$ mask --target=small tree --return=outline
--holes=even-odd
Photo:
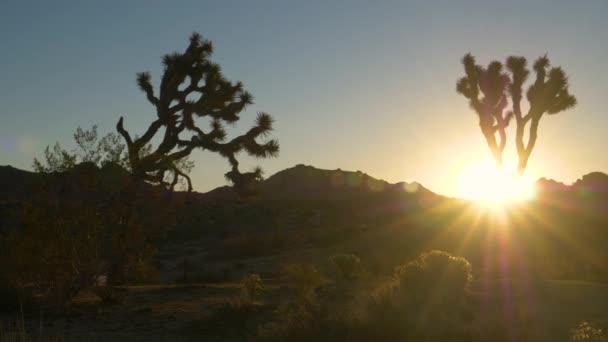
[[[226,142],[227,135],[224,125],[236,123],[240,119],[239,115],[248,105],[253,103],[253,99],[240,82],[232,83],[225,78],[221,72],[220,67],[209,59],[212,53],[212,43],[202,39],[199,33],[192,33],[188,48],[182,53],[175,53],[164,56],[163,62],[165,69],[156,95],[151,82],[151,76],[148,72],[137,73],[137,83],[155,109],[156,117],[141,137],[133,138],[125,128],[122,116],[117,124],[117,130],[126,142],[132,173],[135,177],[157,184],[162,184],[172,189],[181,177],[186,179],[189,192],[192,188],[190,179],[179,167],[178,162],[189,155],[196,148],[217,153],[229,160],[232,169],[224,175],[234,184],[237,191],[243,195],[252,194],[255,181],[261,179],[261,169],[257,168],[253,172],[240,173],[236,156],[242,150],[252,156],[263,158],[277,156],[280,147],[275,139],[262,143],[256,142],[257,138],[266,136],[273,130],[273,118],[265,113],[258,113],[254,127],[245,133]],[[155,135],[159,137],[160,143],[147,154],[142,154],[141,150],[150,144]],[[207,118],[211,122],[209,131],[203,130],[195,120],[199,118]],[[164,181],[167,173],[172,177],[170,182]]]
[[[125,145],[121,143],[117,134],[113,133],[109,133],[100,139],[98,134],[97,125],[94,125],[89,129],[84,130],[80,127],[77,128],[73,135],[77,147],[69,151],[62,147],[60,143],[56,142],[52,150],[48,144],[44,151],[44,159],[41,161],[35,157],[32,166],[34,171],[43,173],[64,172],[72,168],[77,164],[88,162],[101,166],[111,163],[115,163],[128,169],[128,165],[125,152]]]
[[[465,96],[479,117],[479,124],[490,149],[500,167],[502,163],[502,156],[506,143],[506,128],[514,116],[516,124],[516,134],[515,138],[518,157],[518,164],[517,171],[520,176],[524,173],[530,156],[537,140],[539,123],[544,113],[552,115],[574,107],[576,103],[576,98],[570,94],[568,81],[564,71],[559,67],[550,68],[550,62],[546,55],[537,59],[533,67],[536,74],[535,82],[529,86],[526,95],[529,105],[528,112],[524,114],[521,107],[521,102],[523,95],[523,86],[530,73],[526,66],[527,62],[524,57],[509,56],[506,61],[507,73],[503,71],[503,64],[497,61],[492,61],[486,69],[476,64],[473,56],[467,53],[462,61],[466,75],[457,81],[457,92]],[[507,96],[511,96],[512,108],[505,112],[508,104]],[[524,135],[528,127],[527,142]],[[496,139],[496,132],[499,136],[499,140]]]
[[[92,163],[99,167],[103,167],[111,164],[115,164],[130,172],[132,171],[129,161],[128,153],[120,135],[112,132],[108,133],[100,138],[97,129],[97,125],[93,125],[90,129],[77,128],[73,135],[76,147],[70,150],[65,149],[59,142],[56,142],[52,150],[47,146],[44,151],[44,158],[42,161],[35,158],[32,165],[34,171],[43,173],[62,172],[68,171],[76,165],[82,163]],[[189,157],[185,157],[176,162],[177,167],[185,174],[188,175],[194,167],[194,162],[189,159]],[[140,154],[143,156],[151,154],[152,146],[149,144],[140,149]],[[184,179],[178,183],[178,188],[183,189],[187,189],[187,185]],[[165,182],[170,182],[169,177],[165,177]]]

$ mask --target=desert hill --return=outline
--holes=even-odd
[[[259,184],[259,199],[268,200],[344,200],[361,199],[365,197],[376,197],[390,195],[403,195],[434,196],[432,192],[416,182],[410,183],[403,182],[391,184],[383,180],[377,179],[361,171],[325,170],[301,164],[282,170],[267,178]],[[236,199],[237,195],[231,187],[225,186],[209,191],[201,196],[207,199]]]

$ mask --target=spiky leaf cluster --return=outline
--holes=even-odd
[[[176,185],[180,176],[188,181],[188,190],[192,189],[190,179],[177,166],[177,161],[189,155],[195,148],[218,153],[229,161],[231,169],[225,176],[239,189],[261,176],[259,170],[241,173],[236,155],[241,152],[260,158],[276,157],[280,149],[277,140],[258,142],[258,138],[266,137],[273,129],[273,119],[268,113],[259,113],[253,127],[243,134],[227,141],[226,124],[235,124],[240,118],[240,114],[253,100],[251,94],[245,91],[241,82],[232,83],[224,77],[218,64],[213,63],[210,59],[213,50],[211,42],[205,40],[197,33],[193,33],[188,48],[182,53],[174,53],[163,56],[164,71],[157,93],[152,85],[151,76],[146,72],[137,74],[137,83],[156,110],[156,118],[141,137],[133,139],[123,126],[122,116],[117,125],[117,129],[127,143],[133,174],[149,182],[164,184],[172,188]],[[138,153],[157,135],[163,138],[154,150],[147,154]],[[211,121],[210,127],[204,130],[196,120],[205,118]],[[173,175],[173,181],[167,184],[164,180],[166,172]]]
[[[525,170],[528,160],[537,140],[538,126],[541,118],[545,113],[552,115],[574,107],[577,99],[569,93],[569,83],[564,71],[561,67],[550,67],[550,62],[546,55],[538,58],[533,66],[536,77],[525,93],[529,104],[528,113],[522,113],[521,102],[524,92],[523,87],[530,74],[525,57],[515,56],[508,57],[505,64],[507,72],[503,72],[503,64],[497,61],[491,62],[486,70],[475,63],[475,59],[469,53],[462,59],[466,76],[458,80],[456,90],[468,99],[471,106],[480,118],[480,127],[488,144],[498,163],[502,164],[502,155],[506,142],[506,135],[505,130],[513,116],[517,125],[515,138],[517,151],[519,159],[518,172],[521,176]],[[503,114],[508,105],[507,96],[511,99],[512,108]],[[524,141],[525,129],[529,129],[527,142]],[[495,131],[499,133],[500,143],[496,143]],[[484,97],[479,98],[480,92]]]

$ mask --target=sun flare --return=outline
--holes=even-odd
[[[514,168],[508,167],[501,169],[497,168],[495,163],[490,160],[480,160],[472,163],[463,169],[458,185],[458,195],[462,198],[476,201],[479,203],[493,205],[500,205],[529,200],[534,197],[535,191],[533,184],[530,180],[524,177],[517,177],[514,173],[508,172]]]

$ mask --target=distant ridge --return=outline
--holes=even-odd
[[[43,177],[43,175],[32,172],[21,170],[8,165],[0,166],[0,200],[6,199],[21,200],[25,199],[30,196],[33,190],[33,186]]]
[[[378,179],[360,171],[349,171],[338,169],[333,170],[321,169],[309,165],[299,164],[280,171],[260,182],[258,199],[270,200],[361,200],[369,198],[404,197],[417,197],[429,199],[447,198],[431,191],[417,182],[406,182],[390,183],[384,180]],[[608,175],[601,172],[592,172],[583,176],[570,185],[565,184],[551,179],[541,178],[535,182],[540,197],[547,196],[566,196],[572,193],[594,197],[608,198]],[[34,187],[51,175],[22,170],[8,165],[0,166],[0,201],[9,200],[23,200],[28,199],[34,191]],[[195,200],[235,200],[239,197],[231,186],[222,186],[205,193],[193,192],[191,198]],[[127,172],[113,167],[99,169],[94,167],[96,171],[114,179],[118,179],[128,176]],[[80,172],[87,168],[87,165],[82,164],[68,172]],[[175,195],[180,196],[180,192]]]
[[[608,194],[608,175],[602,172],[591,172],[578,179],[570,185],[552,179],[544,178],[538,179],[535,183],[537,189],[543,192],[553,192],[557,193],[562,192],[583,191],[587,191],[599,194]]]
[[[417,182],[408,183],[402,182],[393,184],[370,176],[360,171],[331,170],[321,169],[303,164],[299,164],[293,167],[282,170],[267,178],[259,184],[259,198],[270,200],[341,200],[392,195],[409,195],[438,196]],[[200,195],[200,198],[229,200],[238,198],[236,193],[230,186],[223,186]]]
[[[77,184],[76,177],[87,175],[96,175],[106,184],[113,184],[126,181],[129,176],[128,172],[118,165],[112,164],[100,168],[92,163],[82,163],[65,172],[39,173],[18,169],[8,165],[4,166],[0,166],[0,202],[6,200],[15,200],[20,201],[30,199],[35,192],[51,180],[56,180],[61,179],[63,185]],[[140,189],[147,191],[154,187],[146,184]]]

